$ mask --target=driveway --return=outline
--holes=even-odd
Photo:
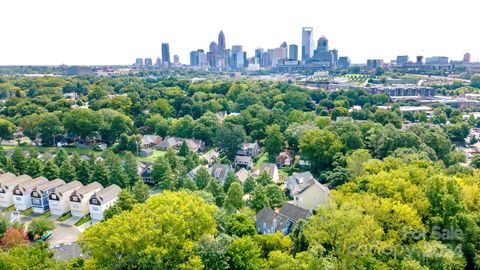
[[[72,226],[60,223],[56,223],[56,226],[47,242],[48,242],[50,247],[53,247],[61,243],[64,244],[69,244],[77,241],[79,236],[80,232],[75,226]]]
[[[75,223],[81,219],[81,217],[73,217],[72,215],[72,217],[62,222],[63,224],[67,225],[74,226]]]

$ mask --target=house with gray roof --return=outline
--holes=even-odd
[[[273,210],[269,208],[265,208],[260,211],[256,216],[256,228],[258,233],[263,234],[273,234],[278,231],[285,235],[287,235],[292,232],[296,224],[300,220],[305,220],[309,218],[311,214],[306,210],[289,203],[285,203],[278,212]]]
[[[210,175],[216,178],[219,183],[223,186],[225,179],[227,175],[230,171],[233,171],[233,169],[230,165],[220,164],[213,164],[208,170]]]
[[[92,219],[98,221],[103,219],[104,211],[114,205],[118,198],[119,193],[121,192],[121,188],[117,185],[113,184],[104,189],[94,193],[89,201],[89,207],[90,215]]]

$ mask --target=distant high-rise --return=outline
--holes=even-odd
[[[283,42],[280,46],[282,48],[288,48],[288,46],[287,42]]]
[[[190,66],[196,66],[200,65],[197,63],[199,62],[198,59],[198,51],[191,51],[190,54]]]
[[[306,60],[312,57],[313,55],[314,48],[313,33],[313,28],[311,27],[303,27],[302,30],[302,60]]]
[[[151,58],[145,58],[144,62],[145,66],[149,67],[153,66],[153,62]]]
[[[339,57],[338,64],[338,65],[340,68],[344,68],[345,69],[350,67],[350,61],[349,57],[343,56],[341,57]]]
[[[209,52],[211,52],[216,53],[218,50],[218,44],[216,42],[212,41],[209,46]]]
[[[317,52],[320,53],[328,52],[329,50],[328,43],[328,39],[324,36],[320,36],[322,37],[318,39],[317,44]]]
[[[367,62],[367,68],[370,69],[382,68],[383,66],[383,60],[379,59],[368,59]]]
[[[289,59],[294,60],[298,60],[298,46],[294,44],[291,44],[289,47]]]
[[[167,43],[162,43],[161,48],[162,46],[162,53],[163,65],[165,66],[169,66],[171,64],[170,55],[169,44]]]
[[[161,58],[159,57],[157,57],[156,61],[155,66],[160,67],[162,64]]]
[[[176,66],[180,64],[179,56],[178,55],[174,55],[173,60],[174,58],[174,65],[176,65]]]
[[[143,66],[144,64],[144,62],[142,58],[137,58],[135,62],[135,65],[138,66]]]
[[[423,64],[423,58],[425,57],[421,56],[416,56],[416,64],[421,64],[419,65]]]
[[[465,63],[470,63],[471,59],[471,54],[467,52],[467,53],[464,54],[463,61]]]
[[[242,52],[243,50],[243,46],[241,45],[233,45],[231,51],[231,53],[232,55],[238,52]]]
[[[397,56],[397,60],[396,61],[397,65],[404,65],[408,63],[409,59],[408,55],[400,55],[402,56]]]
[[[223,30],[221,30],[218,36],[218,47],[219,51],[225,51],[226,49],[225,34],[224,36]]]
[[[338,55],[338,51],[337,49],[333,49],[328,52],[331,58],[330,59],[330,64],[332,68],[334,68],[338,66],[338,60],[339,56]]]

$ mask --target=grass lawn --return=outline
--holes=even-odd
[[[267,161],[268,161],[268,153],[264,152],[266,153],[264,153],[259,157],[257,162],[256,163],[254,168],[257,169],[259,169],[261,165]]]
[[[49,209],[48,211],[47,211],[44,213],[40,215],[40,217],[45,218],[47,218],[52,215]]]
[[[21,211],[21,215],[26,216],[28,216],[33,213],[33,209],[31,208],[29,208],[27,209],[22,212]]]
[[[72,217],[72,216],[71,212],[68,212],[64,214],[57,219],[58,222],[62,222]]]
[[[137,157],[137,160],[147,162],[152,162],[152,163],[160,156],[164,156],[166,152],[165,151],[155,150],[157,149],[153,150],[153,154],[151,156],[147,157]]]
[[[279,177],[279,181],[284,182],[289,175],[287,171],[283,169],[279,169],[278,171]]]
[[[83,217],[73,225],[77,226],[80,226],[91,220],[91,219],[90,215],[88,215]]]
[[[12,205],[8,207],[3,210],[3,212],[10,212],[15,210],[15,205]]]

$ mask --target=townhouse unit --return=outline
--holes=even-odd
[[[50,211],[52,215],[56,215],[60,216],[70,211],[70,195],[75,191],[83,187],[83,184],[78,181],[74,181],[58,187],[57,187],[50,193],[48,198],[49,202]]]
[[[20,176],[1,181],[0,184],[0,206],[6,208],[12,205],[13,205],[13,190],[17,185],[33,179],[30,176],[26,175],[22,175]]]
[[[38,186],[34,188],[31,193],[31,201],[32,209],[34,213],[42,214],[50,209],[49,204],[49,194],[56,188],[61,186],[65,184],[65,181],[61,179],[56,179]]]
[[[89,201],[89,207],[90,215],[92,220],[96,220],[98,221],[103,219],[104,211],[110,207],[118,200],[118,196],[121,191],[120,187],[116,185],[112,185],[100,191],[93,194]]]
[[[42,185],[49,182],[48,178],[42,177],[38,177],[31,180],[26,181],[17,185],[13,190],[13,200],[15,207],[18,211],[23,211],[31,207],[32,206],[31,201],[31,193],[35,187]]]
[[[70,196],[70,207],[72,216],[77,217],[82,217],[89,214],[89,207],[88,202],[92,195],[99,191],[103,189],[102,185],[97,182],[94,182],[87,185],[72,192]]]
[[[7,173],[1,174],[0,177],[0,183],[10,179],[12,179],[16,177],[16,175],[12,173],[8,172]]]

